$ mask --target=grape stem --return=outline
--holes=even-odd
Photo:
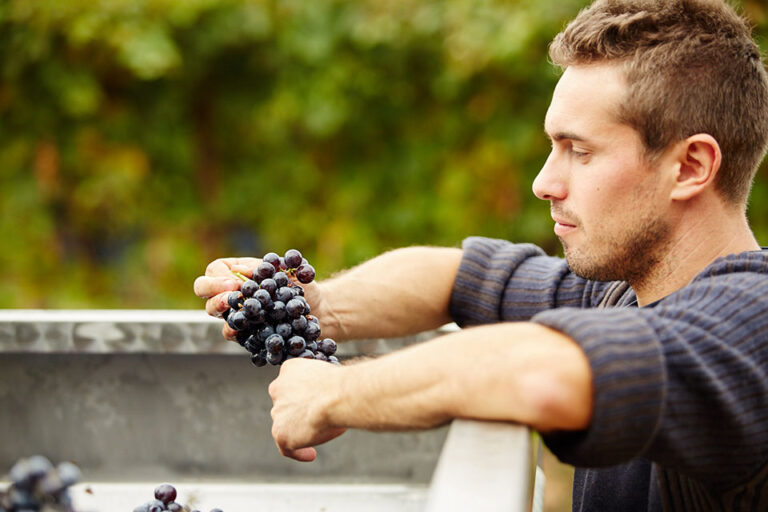
[[[248,278],[244,276],[244,275],[237,271],[231,271],[233,275],[234,275],[244,282],[248,281]]]

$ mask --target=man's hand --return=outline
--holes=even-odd
[[[255,258],[246,257],[244,258],[222,258],[215,260],[208,265],[204,275],[197,278],[194,283],[194,291],[197,296],[207,299],[205,306],[206,311],[210,316],[220,317],[229,307],[227,300],[229,293],[240,289],[242,282],[233,272],[238,272],[247,277],[251,277],[253,271],[262,260]],[[235,339],[236,332],[225,324],[221,332],[225,338],[231,340]]]
[[[207,299],[205,306],[206,311],[209,315],[220,318],[229,307],[227,300],[229,293],[241,289],[242,281],[233,272],[237,272],[246,277],[251,278],[256,267],[261,263],[262,259],[248,257],[240,258],[222,258],[215,260],[208,265],[204,275],[197,278],[194,283],[194,291],[197,296]],[[313,309],[312,314],[318,314],[317,307],[319,301],[319,288],[315,282],[304,285],[300,285],[294,278],[294,285],[303,287],[305,291],[305,298]],[[223,336],[229,340],[235,340],[237,333],[225,323],[222,329]],[[326,329],[322,332],[326,335]]]
[[[279,375],[269,386],[269,393],[273,401],[271,413],[273,421],[272,434],[279,451],[285,456],[304,462],[313,461],[316,457],[316,450],[312,447],[331,440],[343,434],[346,429],[329,424],[327,411],[338,397],[336,390],[343,368],[326,362],[297,358],[283,362]]]

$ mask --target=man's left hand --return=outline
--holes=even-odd
[[[269,393],[273,401],[271,415],[273,420],[272,435],[278,448],[283,455],[303,462],[313,461],[317,455],[314,446],[327,442],[343,434],[347,429],[330,424],[329,410],[338,400],[338,381],[343,368],[326,362],[297,358],[283,363],[278,376],[269,386]]]

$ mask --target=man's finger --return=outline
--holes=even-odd
[[[224,292],[213,297],[207,300],[205,305],[205,309],[208,314],[212,316],[218,317],[222,317],[223,312],[229,307],[228,301],[228,297],[231,292]]]
[[[230,328],[226,322],[222,328],[222,336],[226,339],[230,341],[236,341],[237,331],[234,330]]]
[[[194,282],[194,293],[201,298],[210,298],[221,293],[230,291],[239,290],[242,282],[230,273],[230,277],[199,276]]]
[[[260,259],[249,257],[242,258],[220,258],[211,262],[206,269],[205,276],[225,276],[231,274],[232,271],[240,272],[249,277],[252,275],[252,271],[256,268],[261,261]]]
[[[282,455],[293,459],[302,462],[311,462],[315,460],[317,455],[316,450],[312,447],[301,448],[294,450],[282,449],[278,446],[280,450]]]

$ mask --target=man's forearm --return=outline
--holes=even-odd
[[[402,336],[436,328],[450,321],[449,306],[451,292],[461,259],[462,250],[453,248],[411,247],[387,252],[319,285],[322,301],[318,306],[318,311],[324,330],[339,339],[348,339]]]
[[[520,422],[542,431],[585,428],[590,422],[592,403],[591,371],[585,355],[573,341],[560,333],[536,324],[524,323],[508,323],[471,328],[376,359],[341,368],[330,390],[335,390],[326,411],[328,424],[337,427],[347,427],[374,430],[391,430],[435,427],[457,417]]]

